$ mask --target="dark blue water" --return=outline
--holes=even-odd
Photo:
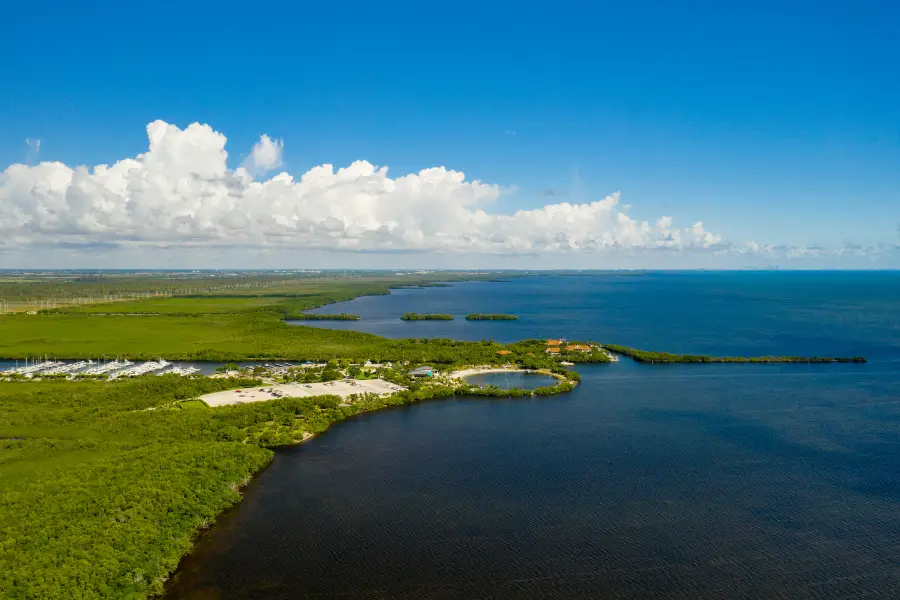
[[[768,272],[731,272],[651,273],[642,277],[619,275],[521,278],[505,283],[465,283],[443,288],[395,290],[390,296],[371,296],[324,307],[314,312],[331,313],[349,312],[361,316],[361,321],[316,321],[314,326],[364,331],[388,337],[416,337],[511,341],[532,337],[558,337],[614,343],[665,351],[737,355],[783,354],[864,355],[872,359],[900,359],[900,272]],[[401,321],[398,317],[407,312],[446,312],[457,316],[455,321]],[[516,314],[518,321],[465,321],[466,314],[475,312]]]
[[[395,298],[429,312],[443,310],[447,296],[481,298],[484,304],[457,310],[525,313],[526,306],[556,306],[507,337],[557,335],[606,339],[613,330],[617,341],[654,348],[748,354],[756,347],[767,353],[863,354],[877,360],[861,365],[641,365],[625,360],[617,364],[578,366],[584,382],[569,395],[527,400],[450,399],[367,415],[339,425],[305,445],[279,450],[272,465],[248,488],[244,502],[221,518],[169,585],[167,598],[492,598],[847,599],[900,597],[900,365],[896,335],[900,302],[896,275],[856,274],[802,274],[797,280],[782,273],[749,276],[740,283],[730,275],[656,276],[625,281],[570,280],[582,289],[606,290],[614,299],[572,293],[578,308],[565,308],[560,280],[526,281],[399,293]],[[668,306],[675,300],[699,308],[690,318]],[[377,299],[393,314],[410,309]],[[620,304],[620,309],[597,312],[592,306]],[[460,333],[483,323],[454,323]],[[517,297],[500,307],[504,288]],[[642,284],[655,298],[639,299]],[[486,324],[496,332],[509,323]]]

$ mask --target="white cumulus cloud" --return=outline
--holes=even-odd
[[[359,251],[452,251],[486,253],[586,253],[617,250],[717,251],[731,247],[720,236],[706,230],[701,222],[680,229],[668,215],[652,223],[627,216],[618,194],[584,204],[559,203],[508,214],[490,213],[491,203],[510,190],[498,185],[466,180],[463,173],[438,166],[392,178],[387,169],[360,160],[337,170],[331,165],[316,166],[296,179],[284,171],[262,182],[257,179],[282,165],[283,142],[262,136],[239,169],[227,168],[226,136],[197,122],[183,129],[159,120],[147,125],[148,152],[107,165],[71,167],[58,162],[43,162],[34,166],[13,163],[0,177],[0,247],[37,245],[196,246],[251,246],[272,248]]]
[[[266,174],[282,165],[283,144],[283,140],[273,141],[269,136],[264,134],[254,146],[250,154],[241,166],[255,177]]]

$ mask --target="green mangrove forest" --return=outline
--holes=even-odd
[[[240,500],[240,488],[273,457],[270,448],[297,443],[353,415],[382,408],[459,395],[513,398],[552,395],[572,390],[581,377],[556,365],[548,369],[560,380],[557,385],[533,390],[509,390],[417,380],[400,371],[379,368],[377,375],[409,388],[388,397],[362,393],[349,403],[336,396],[289,398],[212,408],[193,398],[209,392],[262,385],[254,378],[142,377],[131,380],[65,382],[55,380],[0,383],[0,481],[0,531],[4,532],[0,549],[0,597],[54,599],[111,597],[141,599],[161,593],[164,582],[191,548],[195,534],[211,526],[224,509]],[[299,381],[340,379],[345,361],[335,361]]]
[[[629,357],[639,362],[655,364],[678,363],[864,363],[868,360],[862,356],[850,357],[828,357],[778,356],[736,357],[720,357],[704,355],[693,355],[646,351],[613,344],[605,344],[604,348],[612,352]]]
[[[646,363],[864,363],[866,358],[720,357],[675,354],[584,342],[581,349],[548,353],[547,340],[532,339],[504,344],[492,340],[465,342],[446,339],[389,339],[363,333],[286,324],[289,319],[343,318],[339,315],[309,315],[308,310],[369,294],[387,294],[399,287],[432,286],[472,279],[497,280],[500,275],[359,275],[348,277],[257,275],[223,277],[183,275],[21,275],[0,283],[0,295],[10,312],[0,315],[0,358],[146,359],[238,361],[265,360],[315,361],[325,366],[283,374],[283,381],[318,382],[374,376],[358,365],[395,363],[397,368],[376,369],[373,374],[408,388],[386,397],[363,393],[348,403],[336,396],[288,398],[213,408],[196,399],[209,392],[263,385],[251,369],[238,378],[145,376],[134,379],[66,381],[62,378],[0,382],[0,598],[31,599],[119,598],[141,600],[157,594],[201,531],[211,526],[224,509],[239,501],[242,487],[271,460],[273,447],[297,443],[361,412],[455,395],[494,397],[535,397],[569,391],[579,382],[578,372],[563,368],[560,362],[609,363],[608,351]],[[556,374],[558,385],[527,391],[471,386],[442,376],[457,367],[507,364]],[[403,370],[424,364],[435,365],[441,376],[420,381]],[[407,313],[403,320],[450,320],[452,315]]]
[[[294,318],[294,320],[304,320],[309,321],[324,320],[351,321],[360,320],[360,317],[357,315],[346,313],[329,314],[319,313],[305,313]]]
[[[474,313],[466,315],[466,320],[472,321],[493,320],[518,320],[518,317],[516,315],[506,314],[493,314]]]
[[[407,312],[402,315],[400,319],[407,321],[417,321],[421,320],[430,321],[445,321],[454,320],[453,315],[442,313],[423,313]]]

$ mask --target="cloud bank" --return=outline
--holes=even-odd
[[[634,249],[688,252],[720,251],[731,246],[700,223],[678,228],[671,217],[663,216],[651,223],[629,217],[617,194],[585,204],[559,203],[503,215],[490,212],[491,203],[511,190],[498,185],[466,180],[463,173],[438,166],[392,179],[386,169],[361,160],[336,170],[331,164],[314,167],[297,179],[284,172],[260,181],[283,163],[283,142],[262,136],[238,169],[227,168],[226,136],[196,122],[184,129],[158,120],[147,126],[149,146],[145,153],[107,165],[71,167],[58,162],[9,166],[0,176],[0,245],[22,248],[37,245],[141,247],[237,246],[336,251],[395,252],[437,251],[494,254],[550,253],[593,253]]]

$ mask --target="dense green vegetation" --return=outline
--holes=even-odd
[[[487,320],[516,320],[519,318],[517,316],[509,314],[488,314],[474,313],[466,315],[466,320],[472,321]]]
[[[160,356],[172,360],[327,360],[334,357],[379,360],[402,360],[442,363],[466,362],[492,364],[501,345],[435,340],[390,340],[362,333],[289,325],[285,320],[303,317],[304,311],[364,295],[390,293],[390,288],[432,283],[424,278],[394,277],[375,280],[335,280],[299,282],[288,290],[267,288],[242,290],[247,295],[211,296],[151,299],[132,302],[62,308],[31,315],[23,313],[0,315],[0,358],[20,359],[37,356],[80,359],[116,356],[133,359],[152,359]],[[190,308],[192,302],[198,302],[198,308]],[[105,316],[114,312],[119,316]]]
[[[452,315],[443,313],[423,313],[407,312],[402,315],[400,319],[408,321],[429,320],[453,320],[454,318]]]
[[[197,532],[210,526],[223,509],[239,500],[239,488],[272,457],[268,447],[295,443],[359,412],[454,395],[527,397],[571,390],[579,375],[555,367],[564,379],[558,386],[531,391],[444,385],[410,378],[399,372],[378,371],[410,388],[387,398],[363,393],[346,406],[339,397],[285,398],[211,409],[194,396],[223,389],[259,386],[260,380],[168,377],[148,377],[110,382],[20,382],[0,385],[0,488],[0,597],[54,599],[87,598],[143,598],[161,591],[163,583],[189,549]],[[331,364],[317,373],[321,381],[342,373]]]
[[[11,311],[70,309],[102,305],[98,312],[120,312],[110,308],[110,304],[178,298],[284,298],[325,293],[341,288],[379,287],[386,293],[388,288],[441,286],[464,280],[498,280],[501,274],[471,274],[463,272],[442,272],[427,274],[398,274],[387,272],[328,272],[320,273],[302,272],[284,273],[211,271],[203,272],[158,272],[138,273],[116,272],[54,272],[6,273],[0,280],[0,314]],[[189,312],[198,312],[190,307]]]
[[[579,382],[578,373],[561,368],[559,359],[575,362],[609,362],[609,356],[596,344],[584,343],[584,352],[562,347],[558,356],[548,355],[546,340],[525,340],[510,344],[429,339],[391,340],[361,333],[288,325],[285,319],[334,318],[340,315],[310,315],[304,311],[367,294],[386,294],[396,287],[444,285],[426,276],[367,276],[350,280],[322,277],[251,276],[231,278],[150,275],[143,277],[22,278],[0,284],[0,293],[29,302],[41,294],[135,293],[143,288],[158,291],[158,296],[103,304],[45,305],[41,313],[0,315],[0,357],[17,359],[41,355],[77,359],[111,357],[237,361],[255,359],[323,362],[323,367],[289,371],[282,379],[307,382],[380,376],[409,388],[388,398],[362,393],[347,404],[337,397],[288,398],[216,408],[194,399],[207,392],[260,385],[250,369],[243,378],[221,379],[170,376],[111,381],[0,382],[0,598],[144,598],[161,590],[162,583],[189,549],[194,535],[211,524],[224,508],[239,500],[239,488],[271,458],[270,447],[295,443],[359,412],[454,395],[497,397],[534,397],[569,391]],[[400,370],[354,366],[364,360],[405,365],[434,364],[443,372],[464,365],[512,364],[552,372],[561,378],[559,384],[530,391],[459,385],[444,377],[414,380]],[[865,362],[865,358],[717,357],[654,353],[610,344],[605,348],[643,362]],[[449,318],[453,316],[409,314],[419,319]],[[475,279],[469,276],[440,275],[441,280]],[[491,318],[513,315],[468,315]]]
[[[305,313],[294,318],[297,320],[308,320],[312,321],[317,320],[339,320],[343,321],[354,320],[359,320],[360,316],[347,313],[328,314],[312,313]]]
[[[235,297],[219,296],[196,296],[192,297],[156,298],[123,302],[111,302],[95,304],[66,306],[42,310],[41,314],[59,314],[90,315],[98,317],[138,315],[195,316],[207,314],[216,314],[231,313],[274,305],[283,299],[276,297],[260,296],[256,297],[246,296]]]
[[[59,358],[94,359],[117,356],[133,359],[152,359],[161,356],[170,360],[209,360],[222,361],[261,360],[324,361],[336,357],[378,361],[404,360],[450,364],[461,362],[472,364],[492,364],[498,361],[496,352],[504,346],[490,342],[460,342],[443,339],[418,339],[392,340],[354,331],[341,331],[285,324],[276,312],[245,313],[183,317],[160,316],[148,317],[99,318],[81,315],[8,315],[0,318],[0,358],[20,359],[45,355]]]
[[[243,278],[207,281],[175,277],[85,277],[80,280],[61,283],[39,279],[0,284],[0,293],[23,294],[21,289],[53,291],[60,286],[74,294],[115,289],[156,287],[163,291],[175,289],[194,295],[56,308],[35,314],[20,313],[0,315],[0,358],[17,359],[39,356],[79,359],[93,359],[116,356],[133,359],[166,358],[172,360],[300,360],[325,361],[337,357],[383,361],[405,361],[442,364],[497,364],[510,361],[542,367],[552,361],[542,340],[528,340],[507,346],[491,342],[459,342],[443,339],[390,340],[362,333],[291,325],[284,320],[308,317],[305,311],[363,295],[388,294],[393,287],[443,285],[437,280],[454,281],[479,278],[467,275],[444,274],[431,276],[375,276],[353,279],[308,277],[285,281],[271,276],[248,276]],[[775,358],[765,357],[750,359],[683,356],[608,346],[612,350],[649,362],[810,362],[859,361],[864,359]],[[610,358],[594,344],[589,352],[571,351],[563,347],[558,356],[572,362],[607,362]],[[403,318],[445,319],[453,316],[409,314]],[[199,294],[194,292],[216,286],[228,289]],[[496,354],[502,351],[512,352],[508,357]],[[497,279],[498,274],[480,278]]]
[[[162,582],[191,545],[192,535],[238,499],[237,486],[267,462],[270,453],[256,445],[218,442],[214,431],[200,427],[167,429],[166,424],[194,422],[210,410],[144,409],[169,406],[197,394],[255,382],[157,377],[121,382],[38,382],[0,384],[0,516],[0,598],[144,598],[148,592],[160,591]]]
[[[546,351],[548,347],[545,340],[528,339],[506,345],[507,349],[513,352],[512,359],[516,362],[530,367],[534,365],[542,365],[534,368],[541,368],[541,366],[550,366],[558,364],[553,356],[548,355]],[[585,343],[580,345],[587,345],[592,349],[588,352],[576,351],[569,351],[563,346],[556,357],[574,363],[610,363],[610,356],[598,346]]]
[[[630,357],[639,362],[650,363],[864,363],[868,361],[863,357],[817,357],[783,356],[735,357],[719,357],[703,355],[687,355],[647,351],[616,345],[604,344],[605,348],[612,352]]]

